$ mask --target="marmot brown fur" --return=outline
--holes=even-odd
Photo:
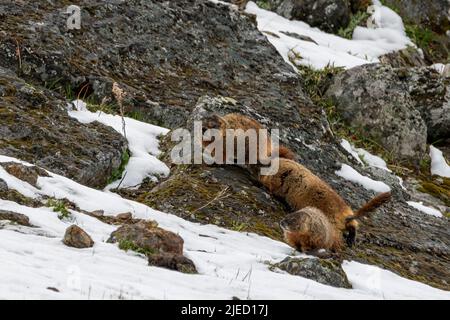
[[[358,226],[358,219],[365,214],[374,210],[391,199],[391,193],[384,193],[371,200],[355,213],[339,195],[329,185],[303,166],[296,162],[288,159],[279,159],[279,171],[274,175],[260,176],[258,180],[274,195],[284,199],[293,210],[301,210],[307,207],[314,207],[322,211],[336,230],[347,237],[347,242],[350,246],[354,243]]]
[[[340,234],[321,210],[313,207],[307,207],[290,214],[279,223],[284,233],[284,239],[289,245],[303,252],[310,252],[319,249],[330,249],[337,252],[342,246],[342,238]]]
[[[203,120],[203,130],[212,129],[220,129],[223,139],[223,159],[226,160],[226,130],[231,129],[236,130],[240,129],[245,132],[250,129],[256,130],[257,136],[257,143],[259,143],[259,129],[266,129],[257,121],[238,113],[231,113],[224,116],[213,115]],[[256,149],[258,153],[256,159],[258,163],[260,159],[259,156],[260,148],[265,147],[267,157],[272,156],[273,150],[270,135],[267,133],[266,146],[260,146],[258,145]],[[284,146],[279,146],[278,149],[279,157],[282,158],[295,159],[295,155],[291,150]],[[249,153],[249,139],[245,139],[245,162],[248,163],[250,158]],[[237,156],[236,148],[238,135],[234,135],[234,140],[235,150],[234,156],[234,160],[236,160]],[[204,141],[202,146],[206,147],[212,142]]]

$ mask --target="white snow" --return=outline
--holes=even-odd
[[[432,65],[431,64],[431,68],[435,69],[439,74],[444,74],[446,67],[446,65],[441,63],[436,63]]]
[[[380,181],[376,181],[368,177],[362,175],[353,168],[346,164],[342,164],[341,170],[334,172],[339,176],[349,181],[359,184],[365,188],[365,189],[374,191],[378,193],[387,192],[391,190],[389,186],[384,183]]]
[[[292,64],[289,57],[293,58],[296,64],[309,66],[315,69],[321,69],[329,65],[339,67],[350,68],[364,64],[378,62],[378,57],[387,53],[405,48],[414,45],[406,35],[401,18],[392,10],[382,5],[379,1],[375,0],[373,8],[373,24],[371,28],[357,27],[354,31],[352,40],[347,39],[324,32],[301,21],[289,20],[280,16],[273,12],[259,8],[254,2],[248,2],[246,12],[256,15],[259,30],[264,33],[287,63]],[[317,43],[301,40],[282,33],[282,31],[309,37]]]
[[[345,139],[341,139],[341,146],[355,158],[358,162],[362,164],[366,164],[369,166],[379,168],[387,171],[392,172],[387,166],[386,162],[380,157],[372,154],[364,149],[360,148],[356,148],[352,145]]]
[[[434,175],[438,175],[442,177],[445,177],[450,178],[450,167],[444,157],[442,151],[433,146],[430,146],[431,168],[431,174]]]
[[[128,142],[128,147],[131,154],[123,174],[122,179],[113,182],[105,188],[108,189],[116,188],[120,185],[121,188],[134,187],[140,184],[144,178],[149,177],[155,179],[155,176],[164,176],[168,175],[170,171],[168,167],[156,157],[159,153],[158,146],[158,136],[166,134],[169,130],[161,127],[156,126],[125,117],[125,131]],[[121,116],[108,114],[100,111],[95,113],[88,110],[85,102],[81,100],[74,100],[69,107],[68,114],[82,123],[88,123],[97,121],[111,127],[124,136]]]
[[[408,204],[409,205],[426,214],[438,217],[443,217],[442,213],[438,210],[434,208],[423,205],[423,203],[421,202],[417,202],[409,201]]]
[[[71,211],[74,222],[87,231],[95,241],[94,248],[78,249],[66,247],[61,241],[65,230],[72,222],[59,220],[56,213],[48,208],[30,208],[8,201],[0,200],[1,209],[25,214],[38,229],[6,224],[0,232],[1,279],[0,298],[38,299],[229,299],[234,296],[244,299],[411,299],[450,299],[450,293],[402,278],[387,271],[354,262],[345,263],[344,268],[353,286],[353,290],[329,287],[307,279],[280,272],[271,272],[264,261],[277,262],[294,252],[286,244],[253,234],[241,233],[220,228],[213,225],[201,225],[189,222],[173,215],[157,211],[138,203],[124,199],[107,191],[95,190],[81,185],[71,180],[49,172],[50,177],[39,177],[38,182],[39,189],[30,186],[25,188],[11,177],[6,171],[0,170],[0,178],[6,181],[8,186],[27,193],[34,192],[36,197],[43,195],[69,199],[85,210],[103,209],[108,216],[129,210],[136,217],[156,220],[161,227],[179,234],[185,241],[184,254],[193,260],[200,274],[190,275],[155,267],[148,267],[145,259],[142,255],[121,251],[116,245],[105,242],[116,227],[102,223],[94,218],[75,211]],[[19,161],[13,158],[0,156],[0,162]],[[368,283],[368,274],[376,275],[375,281]],[[57,288],[60,292],[50,291],[48,287]]]

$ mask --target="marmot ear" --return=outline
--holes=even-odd
[[[214,114],[204,118],[203,121],[202,125],[204,129],[218,129],[221,127],[222,121],[221,117],[216,114]]]

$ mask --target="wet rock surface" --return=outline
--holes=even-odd
[[[299,276],[313,280],[323,284],[341,288],[352,288],[352,286],[348,280],[346,275],[339,262],[329,259],[292,258],[287,256],[287,258],[271,267],[277,268],[293,275]]]

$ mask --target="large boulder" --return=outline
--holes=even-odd
[[[111,128],[96,122],[89,124],[82,124],[68,116],[66,109],[66,101],[40,86],[31,84],[21,79],[11,71],[0,66],[0,154],[15,157],[35,164],[51,171],[71,178],[85,185],[96,187],[103,187],[115,169],[119,167],[121,163],[122,153],[126,150],[127,144],[123,137]],[[9,172],[23,177],[25,181],[35,185],[38,173],[44,176],[46,171],[29,168],[15,164],[4,165]]]
[[[326,93],[327,97],[332,99],[342,120],[361,134],[369,137],[380,144],[400,160],[407,160],[417,164],[426,153],[427,129],[419,111],[415,109],[414,102],[401,79],[401,75],[394,69],[387,65],[373,64],[353,68],[335,76]]]

